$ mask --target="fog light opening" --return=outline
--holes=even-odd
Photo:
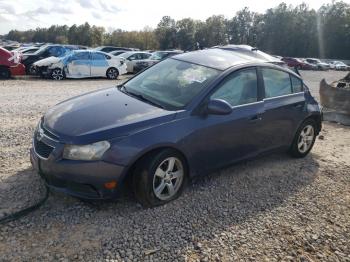
[[[117,182],[115,181],[112,181],[104,183],[104,187],[107,189],[112,190],[110,189],[115,189],[117,185]]]

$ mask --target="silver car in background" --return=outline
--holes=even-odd
[[[137,51],[129,51],[131,52],[126,52],[121,54],[115,57],[117,57],[122,58],[126,60],[127,72],[129,73],[133,73],[139,70],[138,69],[137,66],[136,68],[137,63],[141,61],[149,58],[152,54],[147,52]]]

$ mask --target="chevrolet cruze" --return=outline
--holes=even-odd
[[[165,60],[151,67],[119,86],[89,93],[64,101],[51,108],[41,119],[35,131],[30,155],[32,164],[50,188],[81,198],[90,199],[105,199],[118,197],[125,189],[132,190],[138,200],[145,206],[155,206],[171,201],[180,195],[188,179],[192,177],[204,175],[219,168],[277,150],[287,151],[294,157],[304,157],[309,153],[321,128],[322,115],[319,105],[312,96],[300,76],[289,70],[253,58],[237,52],[217,49],[210,49],[182,54]]]

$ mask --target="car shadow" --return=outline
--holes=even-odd
[[[314,181],[317,175],[319,167],[314,155],[310,154],[302,159],[292,159],[286,154],[275,154],[237,164],[204,177],[197,178],[190,182],[180,198],[163,206],[146,209],[137,204],[132,197],[123,198],[116,201],[90,204],[62,194],[53,192],[45,204],[38,210],[13,223],[23,226],[30,224],[29,232],[41,231],[43,227],[47,227],[46,231],[47,239],[41,239],[41,246],[45,246],[51,241],[69,240],[72,235],[77,234],[83,239],[92,239],[97,246],[95,252],[101,252],[101,258],[104,258],[104,250],[108,248],[109,252],[116,253],[128,249],[136,238],[140,248],[140,257],[146,249],[167,250],[171,248],[178,257],[185,256],[189,246],[194,247],[197,242],[210,241],[233,226],[240,224],[249,219],[279,207],[291,197]],[[27,205],[35,199],[39,199],[43,192],[42,182],[31,169],[24,169],[1,184],[15,183],[15,187],[0,191],[6,195],[0,209],[12,203],[10,199],[19,199],[15,195],[19,192],[26,192],[25,201]],[[74,247],[70,247],[68,242],[67,249],[72,248],[67,254],[72,256],[75,252]],[[155,252],[153,259],[161,259]],[[63,231],[57,235],[57,230]],[[80,247],[86,250],[90,247]]]

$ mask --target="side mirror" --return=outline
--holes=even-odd
[[[232,112],[232,108],[230,104],[227,102],[223,100],[219,99],[213,99],[212,101],[211,99],[207,105],[207,112],[208,114],[221,115],[226,115],[231,113]]]

